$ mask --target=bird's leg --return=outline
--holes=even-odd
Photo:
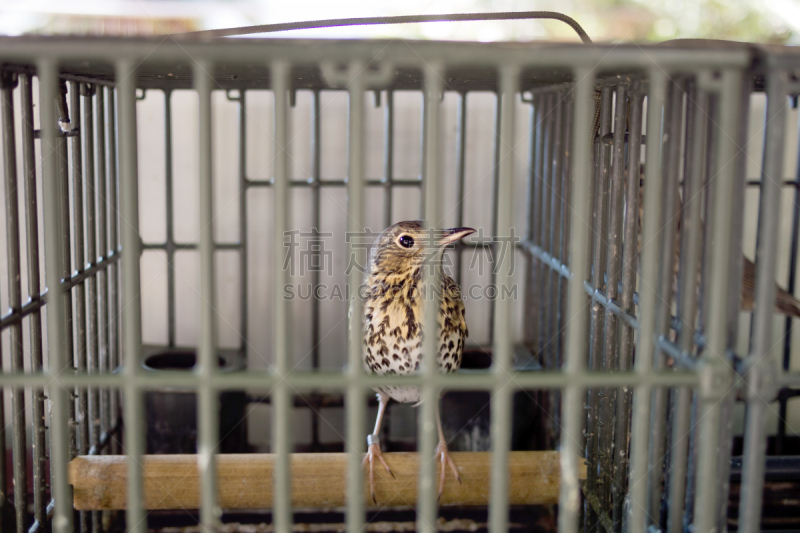
[[[394,478],[394,475],[382,456],[380,446],[380,441],[379,434],[381,427],[384,413],[389,400],[389,396],[378,392],[379,408],[373,434],[367,436],[368,449],[362,465],[369,464],[369,475],[370,491],[373,501],[377,503],[374,490],[374,471],[373,466],[376,458],[383,465],[388,473]]]
[[[449,454],[444,436],[440,414],[437,399],[436,406],[436,416],[438,428],[439,440],[435,453],[435,457],[440,460],[441,466],[438,490],[438,498],[440,498],[443,492],[447,465],[449,467],[457,480],[461,485],[461,480],[454,461]]]

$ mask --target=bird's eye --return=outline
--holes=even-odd
[[[399,237],[397,242],[401,246],[405,248],[410,248],[414,246],[414,239],[410,235],[404,234]]]

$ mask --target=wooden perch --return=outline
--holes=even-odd
[[[143,458],[144,494],[144,509],[195,509],[199,507],[199,480],[196,455],[148,455]],[[219,503],[224,509],[272,507],[274,454],[226,454],[217,456],[219,492]],[[126,502],[126,456],[79,456],[69,463],[69,479],[74,489],[74,505],[76,510],[101,510],[124,509]],[[292,454],[292,505],[296,507],[340,507],[345,505],[347,455],[343,453],[320,453],[316,454]],[[509,500],[511,504],[552,504],[558,501],[560,468],[558,451],[511,452],[509,456]],[[491,453],[487,452],[452,453],[464,484],[460,485],[448,472],[441,505],[466,505],[485,506],[489,502]],[[376,497],[379,504],[391,506],[412,506],[416,504],[418,481],[418,455],[414,453],[385,453],[385,457],[397,479],[391,478],[380,465],[376,465]],[[365,471],[365,501],[372,505]],[[585,477],[585,467],[581,467],[580,476]]]

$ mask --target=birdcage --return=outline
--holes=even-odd
[[[254,529],[289,531],[294,525],[355,532],[404,520],[421,529],[700,531],[796,527],[800,443],[791,423],[800,379],[791,329],[796,281],[800,204],[796,135],[799,56],[794,49],[719,42],[681,42],[652,45],[223,39],[191,35],[140,39],[15,37],[0,39],[4,189],[2,360],[0,503],[3,531],[139,531],[197,525],[237,530],[233,523],[267,523]],[[473,226],[479,233],[447,252],[447,269],[462,286],[471,335],[461,372],[444,375],[428,364],[414,376],[373,376],[362,371],[361,285],[368,242],[391,223],[417,217],[431,227]],[[410,384],[423,389],[416,425],[413,410],[397,411],[383,445],[408,467],[397,478],[378,476],[377,500],[369,499],[362,462],[372,386]],[[437,502],[434,401],[442,391],[444,423],[460,446],[461,486],[452,479]]]

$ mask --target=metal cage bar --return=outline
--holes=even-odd
[[[696,355],[694,351],[697,318],[698,268],[701,250],[701,212],[703,204],[705,176],[708,115],[708,95],[693,82],[688,86],[686,122],[693,129],[687,130],[680,239],[681,244],[678,310],[681,326],[677,339],[680,350],[684,353]],[[673,391],[670,417],[672,422],[670,447],[671,467],[668,484],[670,506],[667,518],[667,532],[676,533],[683,531],[683,519],[687,477],[692,391],[688,388],[681,388]]]
[[[105,87],[99,86],[95,88],[96,108],[95,116],[96,148],[95,152],[97,160],[96,181],[97,211],[97,252],[96,260],[98,264],[105,261],[108,257],[108,215],[106,173],[106,122]],[[109,269],[99,270],[97,275],[98,301],[98,373],[111,373],[114,369],[110,366],[109,331],[110,316],[109,309]],[[107,388],[99,391],[100,399],[99,409],[101,442],[105,434],[107,439],[112,431],[112,423],[110,409],[110,392]]]
[[[400,187],[421,188],[422,182],[417,178],[407,178],[403,179],[393,179],[392,187]],[[341,179],[332,179],[318,180],[319,187],[337,187],[346,188],[348,183],[348,179],[343,178]],[[316,186],[312,180],[308,179],[297,180],[297,178],[289,181],[289,186],[293,188],[313,188]],[[247,187],[260,187],[271,188],[274,182],[267,180],[255,180],[247,179]],[[365,187],[384,188],[385,184],[382,177],[374,179],[365,179]],[[181,249],[192,249],[195,245],[192,243],[181,243],[176,245]],[[218,243],[217,247],[236,247],[236,244]],[[149,247],[156,248],[163,248],[163,245],[157,245],[150,244]]]
[[[6,461],[4,459],[0,467],[0,523],[7,522],[7,517],[14,505],[9,500],[7,493],[7,479],[8,475]],[[8,167],[10,164],[7,158],[8,153],[5,147],[8,141],[7,131],[5,125],[5,116],[9,113],[6,108],[9,103],[6,98],[4,87],[2,96],[3,130],[3,142],[5,174],[6,181],[8,178]],[[5,391],[0,392],[0,443],[2,443],[3,459],[5,458],[6,432],[5,409]],[[0,357],[2,357],[2,346],[0,346]],[[8,210],[6,214],[8,217]]]
[[[62,266],[61,279],[69,279],[73,277],[73,261],[78,259],[72,257],[70,252],[71,234],[79,232],[77,227],[70,228],[69,156],[67,149],[67,137],[59,133],[55,140],[55,149],[58,153],[58,181],[60,189],[60,214],[61,218],[60,231],[60,244],[62,248]],[[85,340],[81,337],[84,333],[85,322],[75,320],[73,313],[73,299],[72,290],[64,290],[61,300],[65,317],[64,344],[67,351],[67,360],[71,369],[75,369],[75,356],[81,360],[81,345],[75,353],[75,329],[78,330],[78,342]],[[70,459],[78,454],[77,435],[77,429],[79,425],[76,418],[75,401],[69,401]],[[58,79],[59,102],[65,96],[66,84]],[[68,117],[58,116],[59,124],[63,120],[69,121]],[[44,97],[40,88],[39,98],[40,102]],[[46,123],[40,118],[40,126]],[[86,416],[82,416],[83,420],[88,421]],[[74,390],[69,394],[74,397]],[[74,120],[80,121],[77,115]],[[76,179],[80,181],[80,174]],[[70,289],[75,286],[70,284]],[[80,157],[80,149],[77,156]]]
[[[105,171],[108,183],[106,202],[106,208],[108,219],[108,237],[106,258],[115,259],[120,257],[118,220],[121,216],[118,194],[117,149],[117,121],[116,90],[110,87],[106,89],[108,94],[108,123],[107,132],[108,136],[106,161],[107,165]],[[110,313],[109,334],[109,368],[113,373],[118,369],[120,361],[120,309],[119,286],[119,264],[115,261],[111,261],[108,268],[109,304]],[[119,426],[120,391],[116,389],[111,389],[109,406],[112,420],[115,420],[115,426]],[[113,455],[119,453],[120,444],[118,439],[111,439],[110,451]]]
[[[83,143],[80,135],[71,139],[72,149],[73,217],[74,236],[73,234],[74,255],[78,270],[82,270],[85,264],[84,227],[83,160],[82,145],[91,143],[87,134],[90,129],[81,127],[91,112],[91,104],[84,103],[84,117],[81,116],[81,96],[82,84],[70,81],[70,92],[72,112],[72,123],[87,140]],[[75,315],[77,339],[76,365],[78,372],[87,372],[86,305],[86,288],[84,283],[79,283],[74,287],[75,299]],[[88,390],[82,387],[78,393],[78,454],[86,455],[91,445],[89,423],[90,419]],[[88,526],[87,516],[82,514],[80,519],[82,530]],[[87,153],[86,160],[88,165],[91,160]]]
[[[495,95],[493,141],[492,191],[491,196],[491,202],[492,210],[490,220],[492,235],[497,235],[498,229],[499,189],[499,176],[501,152],[500,145],[500,138],[502,126],[501,122],[502,114],[500,93],[496,91]],[[489,299],[488,323],[489,343],[494,343],[495,321],[495,309],[496,303],[495,299]],[[490,244],[492,252],[495,257],[500,253],[498,242],[494,241]],[[492,286],[497,286],[496,277],[496,269],[490,270],[490,282]]]
[[[89,236],[85,226],[84,190],[84,171],[83,156],[86,162],[86,172],[91,174],[93,159],[91,152],[91,126],[85,126],[86,121],[91,122],[91,100],[85,96],[86,88],[84,84],[70,82],[70,96],[72,112],[71,120],[73,128],[78,130],[80,134],[70,139],[72,151],[73,214],[73,253],[77,272],[84,271],[87,264],[86,257],[85,239]],[[76,353],[76,367],[79,372],[88,372],[86,284],[82,281],[73,287],[75,298],[75,324],[77,348]],[[90,426],[93,419],[90,414],[89,391],[85,387],[77,390],[78,409],[77,414],[78,429],[78,439],[77,453],[81,455],[88,454],[94,436]],[[79,515],[80,531],[86,532],[92,529],[91,514],[82,511]],[[81,95],[84,96],[83,111],[81,118]]]
[[[382,181],[384,186],[383,203],[384,201],[383,214],[383,227],[391,226],[393,207],[394,155],[394,117],[395,113],[394,98],[394,92],[388,89],[386,97],[386,104],[384,112],[384,142],[383,177]]]
[[[58,306],[61,295],[68,293],[60,282],[66,259],[63,255],[63,243],[59,242],[64,218],[61,212],[61,190],[58,178],[60,162],[58,158],[66,155],[58,147],[55,125],[55,103],[57,88],[57,64],[51,60],[41,60],[37,65],[39,84],[44,206],[45,268],[47,285],[54,305],[47,306],[48,348],[49,369],[53,379],[49,388],[49,398],[52,406],[51,413],[50,479],[51,493],[55,501],[55,513],[52,526],[55,533],[69,533],[72,529],[72,507],[67,477],[67,464],[70,458],[70,393],[60,382],[59,377],[69,370],[70,365],[69,356],[71,352],[64,342],[67,338],[65,327],[68,323],[63,304]]]
[[[572,379],[562,372],[521,372],[515,375],[515,382],[521,389],[559,389],[573,382],[583,387],[632,387],[648,384],[663,386],[696,386],[701,379],[693,370],[656,372],[643,377],[636,372],[619,372],[611,374],[600,372],[586,372]],[[221,372],[210,385],[218,391],[252,388],[262,389],[272,387],[279,380],[269,372]],[[481,372],[458,375],[438,375],[428,379],[439,388],[458,390],[491,390],[504,378]],[[316,389],[325,390],[335,390],[348,384],[339,374],[331,372],[292,372],[284,379],[292,388],[301,391]],[[123,375],[94,375],[71,373],[60,377],[60,382],[66,386],[84,387],[91,386],[121,388],[128,383]],[[201,384],[201,379],[192,373],[177,371],[166,371],[157,375],[147,377],[147,388],[165,386],[195,389]],[[390,376],[366,375],[361,378],[362,387],[405,386],[421,386],[423,377],[415,374],[406,376]],[[40,387],[48,385],[51,378],[46,374],[2,374],[0,378],[0,386]],[[791,373],[779,380],[780,386],[792,386],[800,380],[796,373]]]
[[[201,484],[200,489],[201,495],[200,520],[202,528],[211,531],[217,529],[221,512],[217,496],[217,477],[216,454],[219,436],[219,395],[210,385],[217,371],[217,344],[216,325],[213,220],[212,111],[212,93],[213,79],[211,75],[213,63],[202,60],[194,63],[193,74],[199,99],[199,204],[200,225],[199,244],[200,266],[200,327],[197,363],[201,384],[198,390],[197,425],[198,429],[197,458]]]
[[[727,444],[720,446],[717,456],[718,467],[717,488],[718,495],[716,512],[717,528],[723,528],[727,522],[727,507],[730,484],[731,462],[734,434],[733,414],[734,404],[738,394],[734,387],[730,387],[721,405],[721,415],[722,423],[719,434],[720,442]],[[743,255],[737,252],[742,248],[744,225],[744,216],[734,216],[729,227],[729,236],[733,250],[731,258],[731,271],[729,281],[729,288],[731,295],[726,315],[727,321],[728,349],[726,355],[729,366],[734,367],[735,358],[732,354],[736,342],[739,312],[734,302],[739,302],[744,270],[743,265]],[[738,76],[737,108],[739,112],[735,130],[728,130],[735,132],[735,143],[737,147],[745,146],[748,140],[748,134],[751,84],[746,75]],[[733,194],[733,213],[740,213],[744,211],[745,202],[747,153],[743,150],[738,149],[734,151],[734,177],[732,182]]]
[[[660,146],[661,130],[661,114],[664,103],[667,83],[665,74],[660,68],[653,68],[648,71],[649,91],[647,98],[647,128],[646,159],[649,163],[646,168],[643,212],[648,215],[642,221],[641,277],[639,341],[636,346],[637,357],[635,363],[636,374],[644,378],[651,373],[656,336],[655,312],[657,304],[657,293],[655,287],[658,274],[658,244],[656,240],[661,211],[660,198],[662,179],[660,165]],[[627,527],[637,531],[645,531],[650,524],[646,514],[650,408],[652,385],[645,381],[634,390],[631,436],[631,465],[628,484],[629,512]]]
[[[497,235],[501,236],[502,241],[511,239],[514,234],[512,214],[513,203],[515,107],[518,88],[519,69],[515,66],[505,66],[500,71],[500,90],[497,96],[500,103],[500,126],[498,146],[499,163],[497,177],[498,185],[496,219]],[[509,383],[503,384],[500,380],[494,389],[491,400],[492,474],[490,482],[492,491],[489,510],[490,529],[494,532],[506,531],[508,527],[509,502],[508,475],[508,455],[511,445],[511,429],[513,386]],[[501,298],[494,307],[495,318],[494,323],[492,371],[499,376],[512,377],[511,298]],[[501,295],[504,287],[510,287],[514,250],[509,246],[507,250],[501,250],[495,269],[495,286]]]
[[[127,500],[126,519],[128,530],[132,533],[145,533],[147,528],[143,508],[143,475],[140,462],[144,451],[144,398],[137,379],[141,372],[139,367],[142,342],[141,337],[141,311],[139,259],[141,245],[139,235],[136,93],[137,71],[131,60],[120,60],[116,66],[117,88],[120,100],[119,105],[119,188],[121,244],[125,252],[122,259],[123,277],[123,288],[121,296],[124,349],[124,371],[126,379],[123,386],[124,402],[124,446],[127,457]]]
[[[612,118],[612,90],[610,85],[604,83],[601,88],[599,105],[600,109],[598,137],[590,136],[594,146],[593,171],[594,187],[592,217],[593,238],[592,242],[591,287],[596,291],[608,291],[606,285],[608,216],[610,191],[609,160],[609,147],[599,141],[611,132]],[[608,470],[608,456],[601,457],[599,446],[599,438],[601,431],[600,413],[601,401],[605,399],[605,390],[594,388],[586,392],[588,397],[586,414],[585,451],[587,466],[586,491],[592,496],[587,498],[584,519],[584,529],[588,528],[602,518],[599,507],[601,503],[600,498],[605,499],[604,489],[606,485],[604,478]],[[593,298],[591,312],[590,347],[588,365],[594,371],[601,371],[605,357],[603,341],[603,333],[604,307],[597,298]]]
[[[574,101],[574,94],[568,94],[564,118],[565,124],[564,129],[565,147],[568,147],[563,155],[562,194],[561,224],[562,228],[559,260],[562,265],[569,263],[570,251],[570,228],[572,215],[569,209],[572,186],[572,170],[571,166],[573,130],[575,123],[573,115]],[[560,273],[557,279],[560,286],[560,296],[558,304],[559,321],[558,326],[558,350],[555,369],[563,369],[565,362],[565,355],[566,340],[565,333],[567,322],[569,280]],[[561,425],[562,401],[562,394],[560,390],[554,390],[549,393],[550,401],[550,410],[552,414],[552,420],[549,439],[544,442],[546,449],[555,448],[558,430]]]
[[[276,528],[280,530],[290,530],[292,525],[291,502],[291,475],[289,461],[289,454],[291,450],[291,436],[290,411],[292,404],[289,390],[284,378],[290,369],[290,360],[291,356],[289,338],[290,327],[288,302],[281,298],[275,297],[275,329],[274,334],[275,374],[278,379],[272,391],[274,412],[273,432],[272,439],[277,457],[274,479],[275,487],[274,492],[273,517]],[[289,226],[289,215],[288,160],[289,152],[288,115],[289,111],[288,90],[289,66],[281,61],[270,66],[274,81],[274,146],[275,162],[273,196],[275,260],[274,264],[275,280],[274,294],[281,294],[288,279],[288,272],[281,267],[282,250],[284,245],[284,236]]]
[[[14,127],[14,112],[13,91],[17,81],[6,74],[0,81],[2,87],[0,95],[2,110],[3,151],[5,183],[7,250],[9,281],[9,306],[13,312],[21,310],[21,268],[16,153],[16,143]],[[18,388],[11,391],[12,428],[13,434],[12,442],[14,493],[14,505],[16,514],[17,532],[26,531],[28,501],[27,486],[27,465],[25,405],[25,389]],[[16,373],[21,373],[24,368],[22,323],[17,323],[10,326],[11,370]],[[4,482],[6,476],[2,476],[0,482]],[[5,484],[1,493],[5,496]],[[24,491],[17,488],[24,487]]]
[[[93,102],[96,91],[96,85],[82,84],[81,91],[85,95],[83,108],[84,114],[84,160],[85,229],[86,257],[81,259],[88,269],[98,262],[97,245],[96,186],[97,173],[95,171],[95,133],[94,129],[95,109]],[[87,344],[87,369],[89,373],[98,373],[100,369],[98,310],[98,276],[90,276],[86,278],[88,305],[86,338]],[[99,390],[96,386],[89,390],[89,424],[90,443],[91,447],[99,447],[101,433],[100,429]],[[96,512],[93,516],[93,522],[100,516]],[[98,526],[93,523],[94,531]]]
[[[538,175],[539,185],[537,200],[537,212],[539,217],[537,242],[541,250],[549,254],[548,243],[550,221],[548,217],[550,205],[549,199],[550,195],[549,187],[550,175],[552,167],[546,163],[552,160],[552,153],[554,122],[554,111],[557,95],[549,94],[544,97],[543,111],[541,130],[541,136],[537,135],[537,139],[540,144],[537,156]],[[539,351],[543,366],[552,370],[550,353],[552,349],[548,335],[548,327],[551,310],[546,307],[538,309],[538,322],[537,326]],[[548,291],[547,282],[550,270],[540,267],[538,282],[539,288],[537,301],[543,301]]]
[[[662,229],[659,234],[661,250],[658,285],[659,297],[656,312],[656,338],[670,339],[670,328],[672,320],[672,310],[670,304],[674,297],[673,291],[678,267],[675,241],[679,211],[680,162],[684,124],[684,80],[680,78],[671,80],[667,89],[667,100],[664,113],[664,125],[662,157],[662,164],[664,171],[662,205]],[[651,516],[655,517],[660,527],[666,527],[662,520],[664,471],[664,459],[669,453],[667,446],[668,433],[667,428],[668,391],[663,387],[657,387],[653,392],[653,404],[650,424],[653,430],[650,440],[650,484],[648,489],[650,500],[648,509]],[[659,370],[666,366],[666,357],[662,350],[656,350],[652,367]]]
[[[423,402],[419,418],[419,436],[420,472],[418,484],[417,511],[417,531],[433,533],[437,530],[436,523],[437,509],[435,471],[436,462],[426,458],[433,457],[437,439],[436,424],[440,391],[433,380],[438,372],[438,360],[433,355],[438,353],[439,335],[424,335],[422,341],[422,353],[430,355],[422,360],[422,386],[420,390],[420,398]],[[440,219],[440,164],[439,143],[441,116],[440,101],[443,89],[441,64],[431,64],[424,71],[423,116],[423,155],[422,168],[424,216],[424,228],[429,232],[429,246],[435,243],[434,229]],[[439,331],[439,320],[441,273],[435,261],[429,261],[429,266],[423,269],[422,282],[424,286],[423,331]],[[446,464],[442,462],[441,468],[445,468]]]
[[[85,140],[84,144],[85,170],[84,175],[85,183],[84,187],[86,222],[86,256],[84,263],[87,269],[98,263],[97,242],[96,182],[98,174],[95,170],[96,162],[94,120],[96,116],[93,100],[97,91],[96,85],[82,84],[81,89],[87,92],[84,107],[84,118]],[[100,356],[98,309],[98,288],[100,269],[97,274],[86,277],[88,318],[86,325],[87,351],[87,370],[91,373],[99,373],[101,367]],[[89,428],[91,447],[98,454],[101,442],[100,391],[96,386],[89,390]],[[91,512],[92,531],[96,533],[100,531],[100,512]]]
[[[543,163],[549,168],[549,210],[548,214],[549,222],[546,249],[551,256],[562,260],[560,252],[561,208],[563,202],[562,193],[562,161],[565,142],[564,138],[565,94],[558,91],[555,95],[555,101],[553,113],[552,140],[550,144],[550,158]],[[559,337],[558,322],[559,318],[558,307],[559,274],[552,269],[548,269],[545,281],[548,314],[547,318],[546,337],[548,368],[558,369]]]
[[[574,101],[575,125],[573,129],[572,145],[574,154],[570,204],[571,219],[570,223],[571,247],[570,263],[572,274],[569,283],[569,296],[567,314],[564,373],[570,380],[564,391],[562,411],[561,452],[561,484],[559,502],[559,531],[566,533],[577,533],[580,504],[580,491],[578,479],[579,451],[581,447],[584,415],[581,399],[584,395],[584,389],[579,382],[585,371],[589,346],[582,338],[589,325],[589,308],[583,285],[590,275],[590,223],[584,218],[591,208],[592,195],[591,164],[591,145],[586,134],[591,124],[591,96],[595,80],[594,69],[576,69],[573,74],[575,80]]]
[[[526,231],[523,246],[524,251],[541,249],[539,224],[541,219],[539,207],[542,187],[541,168],[543,162],[541,157],[543,138],[544,95],[533,91],[530,98],[529,125],[530,143],[528,147],[528,160],[526,194],[525,221]],[[534,253],[527,253],[526,258],[524,278],[525,283],[524,308],[523,341],[543,367],[547,364],[541,351],[541,336],[539,325],[541,318],[540,309],[541,279],[544,266],[543,262]],[[535,397],[544,412],[550,411],[554,419],[557,415],[548,401],[552,395],[547,392],[538,392]],[[555,433],[555,423],[544,425],[545,431],[544,441]]]
[[[528,149],[528,162],[526,200],[526,242],[534,246],[538,243],[538,216],[537,203],[540,187],[539,175],[537,171],[539,141],[541,137],[540,127],[541,121],[541,111],[540,106],[541,96],[534,94],[530,101],[529,121],[530,143]],[[543,265],[533,254],[528,254],[526,258],[525,273],[524,317],[525,317],[523,341],[532,349],[538,351],[539,344],[537,331],[538,321],[537,313],[538,309],[538,288],[539,272]],[[466,107],[465,103],[461,106]]]
[[[247,221],[248,217],[246,168],[247,154],[247,128],[246,124],[247,116],[246,91],[241,90],[237,99],[238,105],[238,132],[239,136],[238,157],[238,179],[239,227],[239,242],[241,243],[239,271],[241,300],[239,304],[240,314],[240,334],[241,338],[240,349],[246,359],[248,346],[247,342],[249,329],[247,313],[249,304],[249,298],[247,289],[249,272],[248,265],[248,228]]]
[[[322,110],[319,90],[314,90],[313,95],[311,143],[312,148],[311,163],[312,172],[310,180],[313,182],[311,204],[312,227],[317,233],[322,226],[321,221],[322,191],[320,184],[321,174],[321,157],[322,143],[321,122]],[[320,369],[320,345],[321,341],[320,330],[320,303],[318,298],[311,298],[311,347],[312,369]],[[312,448],[315,452],[321,447],[319,427],[320,415],[318,409],[311,409],[311,432]],[[320,269],[312,269],[312,286],[316,287],[320,286]],[[321,264],[320,251],[315,246],[313,252],[315,264]]]
[[[772,311],[775,301],[776,287],[774,281],[777,261],[778,227],[785,144],[784,138],[786,126],[787,84],[786,73],[778,71],[770,74],[767,79],[767,102],[765,136],[762,167],[758,238],[756,257],[756,306],[754,316],[751,350],[745,361],[746,400],[747,405],[741,501],[739,531],[743,533],[753,533],[760,530],[760,523],[764,480],[768,402],[775,396],[774,378],[781,370],[772,336]]]
[[[321,226],[321,200],[322,192],[320,184],[321,176],[321,164],[322,137],[321,128],[322,112],[320,91],[313,91],[313,128],[311,136],[312,150],[312,174],[311,178],[314,184],[312,191],[312,227],[318,230]],[[320,368],[320,308],[318,299],[314,298],[311,301],[312,308],[311,313],[312,317],[312,368],[316,369]],[[319,416],[316,410],[312,413],[313,419],[313,430],[312,441],[317,444],[319,440],[318,429],[318,422]],[[320,273],[317,268],[312,273],[312,283],[315,287],[319,285],[320,279]],[[319,251],[313,252],[318,255]],[[387,172],[391,172],[390,168]]]
[[[613,118],[613,142],[611,156],[611,176],[609,204],[607,275],[606,296],[614,302],[619,298],[620,283],[622,276],[622,248],[625,174],[624,162],[628,88],[627,83],[619,83],[616,87],[614,95],[615,100]],[[602,423],[598,423],[598,455],[602,465],[600,475],[604,484],[601,502],[609,511],[613,522],[613,502],[619,500],[624,493],[624,487],[615,476],[616,463],[613,447],[614,441],[613,436],[618,390],[606,388],[601,399],[601,415]],[[619,332],[620,328],[617,315],[607,308],[604,317],[604,351],[603,370],[613,372],[620,368]]]
[[[709,258],[712,253],[711,224],[708,218],[711,213],[715,193],[715,189],[709,185],[716,174],[717,159],[714,155],[717,151],[719,136],[719,131],[713,127],[718,115],[717,110],[718,94],[708,90],[707,137],[705,150],[708,155],[704,169],[705,177],[703,184],[705,191],[703,202],[703,209],[706,215],[706,222],[703,227],[702,272],[701,276],[704,281],[701,287],[700,309],[698,324],[698,330],[705,331],[708,320],[710,297],[710,291],[706,288],[712,272]],[[697,470],[699,441],[698,431],[693,431],[689,436],[689,457],[687,465],[687,484],[684,517],[684,528],[693,522],[697,487]],[[690,427],[697,427],[699,416],[699,392],[695,390],[693,394]]]
[[[639,241],[639,215],[643,104],[643,94],[638,82],[631,87],[629,94],[630,109],[629,113],[628,156],[625,190],[624,242],[622,262],[622,290],[620,296],[620,306],[622,311],[630,314],[634,312],[634,293],[636,281],[636,265],[638,250],[633,244]],[[624,519],[624,504],[630,453],[629,446],[631,430],[632,391],[624,387],[617,393],[615,439],[615,452],[618,458],[614,473],[614,483],[618,491],[613,494],[612,522],[615,531],[621,531]],[[630,371],[633,362],[634,328],[622,321],[619,344],[619,371],[623,372]]]
[[[464,227],[464,205],[466,166],[466,143],[467,135],[466,131],[467,117],[467,93],[462,91],[459,95],[459,105],[457,114],[456,135],[456,171],[455,197],[457,202],[455,227]],[[453,272],[453,278],[460,287],[462,278],[463,255],[465,247],[463,242],[460,239],[455,245]]]
[[[658,279],[655,286],[658,292],[656,308],[656,338],[670,339],[671,310],[670,306],[673,296],[676,262],[675,242],[678,210],[679,166],[683,128],[683,104],[684,100],[683,79],[671,78],[668,84],[663,120],[661,164],[663,171],[659,239],[660,249]],[[663,470],[664,458],[667,453],[666,441],[667,437],[667,390],[661,386],[653,389],[650,425],[651,431],[649,457],[648,514],[661,527],[662,490],[664,474]],[[659,370],[666,366],[666,357],[662,350],[657,349],[653,357],[653,368]],[[655,164],[649,160],[647,164]]]
[[[167,261],[167,337],[168,346],[172,347],[176,346],[176,280],[175,261],[174,212],[174,198],[173,159],[172,100],[173,90],[165,89],[164,94],[164,126],[165,152],[164,161],[165,183],[165,215],[166,219],[165,230],[165,250]]]
[[[728,395],[732,370],[724,357],[728,348],[727,307],[730,299],[729,266],[733,260],[732,253],[739,254],[739,250],[733,250],[732,241],[723,233],[731,222],[733,214],[735,169],[732,164],[737,150],[736,139],[723,133],[737,131],[740,108],[741,72],[728,68],[722,72],[719,102],[719,136],[716,168],[717,174],[712,177],[711,187],[714,191],[714,201],[711,214],[712,234],[714,249],[709,261],[714,275],[710,280],[710,303],[705,354],[706,364],[701,370],[702,376],[699,411],[703,423],[699,428],[699,440],[697,464],[697,491],[695,499],[695,527],[700,531],[712,530],[717,522],[716,512],[706,512],[717,509],[717,461],[719,441],[720,407],[718,394]]]
[[[346,412],[348,462],[347,471],[347,529],[349,533],[359,533],[364,526],[363,475],[360,454],[363,448],[365,414],[363,381],[364,375],[362,366],[363,332],[362,324],[364,303],[355,288],[361,285],[361,273],[354,267],[347,278],[351,293],[349,297],[349,324],[347,350],[348,356],[347,384],[345,400]],[[364,125],[363,107],[364,97],[364,75],[362,62],[354,60],[348,66],[349,79],[347,84],[349,112],[348,117],[348,179],[347,183],[348,199],[348,232],[351,237],[348,248],[349,257],[357,260],[361,255],[353,237],[363,229],[364,213]]]
[[[23,164],[26,211],[27,264],[29,302],[40,298],[39,243],[38,204],[36,178],[32,84],[31,76],[23,73],[20,77],[21,124]],[[31,393],[32,399],[32,415],[33,505],[34,523],[43,526],[46,520],[46,460],[44,388],[34,388]],[[38,308],[29,315],[30,358],[31,373],[40,373],[43,369],[43,357],[41,313]]]

